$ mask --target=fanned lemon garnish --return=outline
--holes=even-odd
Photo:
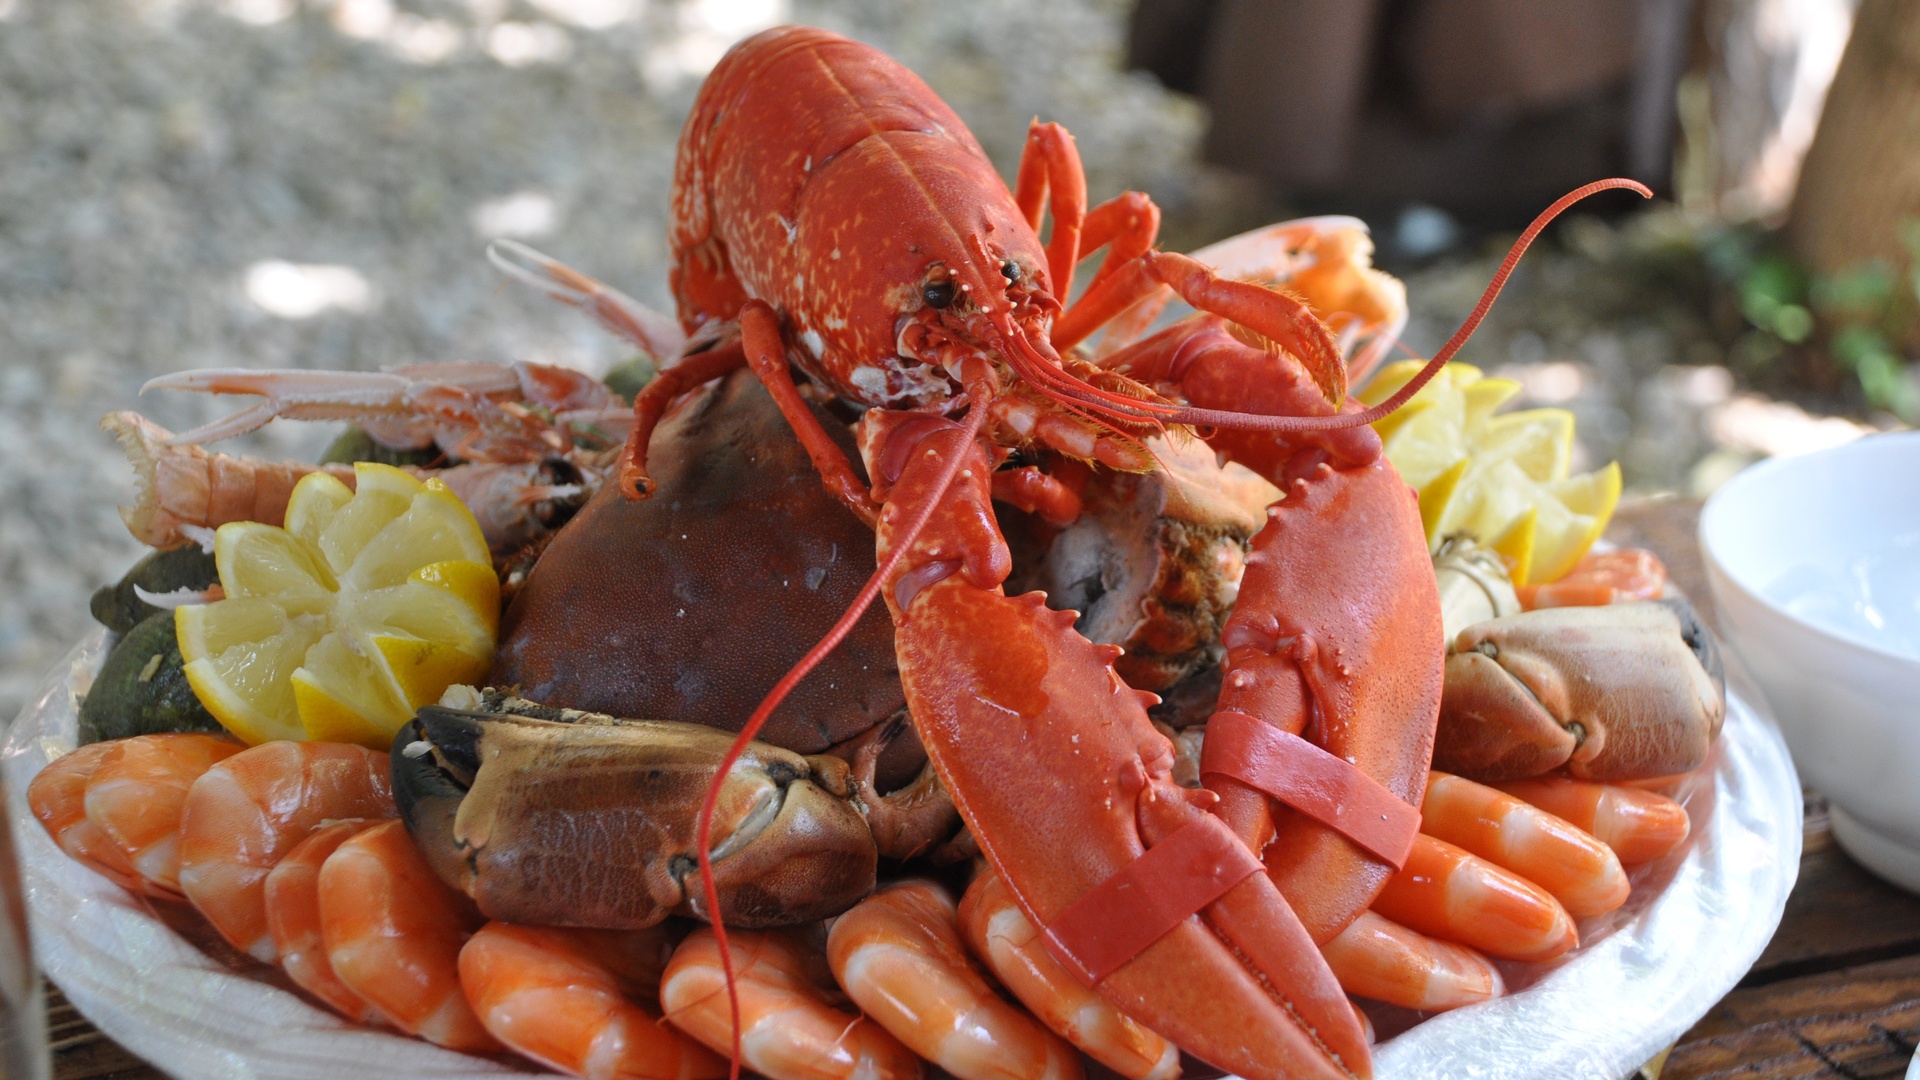
[[[1564,575],[1603,532],[1621,493],[1621,477],[1617,462],[1590,473],[1568,477],[1575,418],[1566,409],[1542,408],[1501,414],[1496,411],[1521,389],[1511,380],[1484,376],[1477,367],[1450,362],[1400,410],[1376,423],[1390,461],[1417,492],[1428,541],[1435,550],[1445,536],[1465,532],[1508,557],[1515,584],[1542,584]],[[1424,363],[1410,359],[1384,369],[1358,397],[1370,406],[1384,400],[1416,375]]]
[[[498,626],[500,594],[485,540],[471,514],[443,483],[419,480],[390,466],[359,463],[355,489],[322,472],[303,477],[291,495],[284,528],[249,521],[226,524],[215,533],[215,561],[226,599],[176,609],[176,624],[187,680],[218,722],[251,744],[278,739],[344,741],[386,750],[398,728],[453,683],[480,681],[489,666]]]

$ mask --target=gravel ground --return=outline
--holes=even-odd
[[[185,368],[234,365],[363,368],[434,359],[541,360],[602,369],[621,355],[615,342],[575,313],[504,282],[481,258],[482,236],[514,234],[666,310],[665,217],[674,141],[702,73],[734,38],[789,18],[838,29],[886,48],[925,76],[967,119],[1004,169],[1012,168],[1029,118],[1042,114],[1073,126],[1097,193],[1140,186],[1174,207],[1188,200],[1201,115],[1145,78],[1116,72],[1123,0],[979,0],[961,5],[891,0],[452,0],[448,2],[241,0],[0,0],[0,506],[0,716],[11,716],[49,663],[89,626],[84,600],[138,555],[113,508],[130,495],[131,477],[115,445],[94,427],[103,412],[136,406],[175,431],[233,408],[180,395],[136,396],[145,378]],[[245,445],[278,456],[314,454],[332,433],[319,425],[275,424]]]
[[[971,0],[143,0],[0,0],[0,506],[0,717],[10,716],[54,658],[89,627],[85,597],[138,556],[113,508],[131,495],[130,471],[96,422],[104,412],[135,406],[176,431],[234,408],[188,395],[136,395],[147,377],[197,366],[283,366],[368,369],[426,359],[539,360],[601,370],[622,356],[616,342],[575,313],[506,283],[480,257],[485,236],[516,235],[666,311],[665,208],[675,136],[701,76],[731,40],[782,20],[820,23],[883,47],[923,75],[968,121],[1003,171],[1011,173],[1030,116],[1062,120],[1076,133],[1095,197],[1130,187],[1147,190],[1168,211],[1167,246],[1187,247],[1279,216],[1273,204],[1194,163],[1203,118],[1196,106],[1116,67],[1126,0]],[[1637,489],[1698,488],[1779,440],[1839,438],[1855,432],[1740,395],[1704,311],[1703,290],[1674,267],[1689,228],[1658,217],[1620,230],[1590,225],[1528,264],[1467,358],[1523,379],[1532,403],[1565,403],[1579,414],[1585,460],[1621,456]],[[1457,258],[1411,275],[1413,348],[1432,349],[1471,305],[1496,256]],[[274,424],[236,447],[277,456],[312,456],[333,433],[325,425]]]

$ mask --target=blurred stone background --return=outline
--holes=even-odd
[[[667,311],[664,229],[674,139],[700,78],[734,39],[783,21],[832,27],[890,51],[946,96],[1009,175],[1030,117],[1061,120],[1075,132],[1096,200],[1128,187],[1148,191],[1168,213],[1165,246],[1181,250],[1286,215],[1286,204],[1247,179],[1198,163],[1205,109],[1121,64],[1128,0],[969,0],[0,0],[0,716],[11,716],[52,661],[90,627],[85,599],[139,554],[114,511],[133,489],[122,454],[94,425],[106,411],[136,407],[175,431],[238,408],[231,402],[137,392],[146,378],[195,366],[370,368],[430,359],[535,360],[601,370],[624,356],[619,344],[575,312],[504,281],[481,257],[486,237],[517,237]],[[1838,441],[1884,421],[1840,395],[1800,394],[1796,405],[1760,395],[1730,354],[1743,330],[1716,317],[1700,216],[1671,205],[1621,222],[1575,221],[1530,261],[1464,358],[1521,379],[1531,403],[1565,404],[1579,415],[1580,469],[1620,457],[1632,489],[1702,491],[1752,457]],[[1415,353],[1435,347],[1471,306],[1510,236],[1456,236],[1446,215],[1417,208],[1374,224],[1407,279],[1415,315],[1406,340]],[[227,449],[310,457],[334,434],[333,426],[279,423]]]

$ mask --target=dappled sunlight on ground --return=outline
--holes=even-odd
[[[132,478],[116,446],[94,426],[106,411],[136,407],[178,431],[241,407],[189,394],[135,394],[147,377],[195,366],[367,368],[421,361],[526,359],[603,370],[626,356],[620,344],[578,313],[503,279],[482,257],[485,239],[517,236],[666,312],[666,203],[677,131],[700,79],[735,39],[785,19],[817,23],[882,45],[922,74],[969,122],[1003,171],[1011,171],[1032,116],[1063,120],[1075,130],[1096,198],[1137,186],[1172,208],[1190,202],[1201,113],[1144,77],[1117,71],[1124,0],[977,0],[963,6],[919,0],[0,0],[0,505],[32,511],[0,513],[0,714],[10,715],[43,669],[88,627],[86,596],[137,556],[114,507],[132,496]],[[311,458],[331,436],[332,426],[279,423],[222,449]]]

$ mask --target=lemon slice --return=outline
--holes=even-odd
[[[1540,408],[1501,414],[1497,410],[1520,391],[1518,382],[1484,375],[1472,365],[1449,363],[1399,411],[1375,424],[1388,458],[1417,492],[1426,537],[1435,550],[1446,536],[1466,532],[1508,558],[1516,584],[1546,583],[1566,573],[1604,529],[1621,492],[1618,465],[1569,478],[1575,417],[1566,409]],[[1424,364],[1411,359],[1388,366],[1358,395],[1367,405],[1377,404],[1407,384]]]
[[[229,523],[215,533],[215,562],[227,599],[176,609],[175,620],[188,682],[216,719],[250,744],[279,739],[343,741],[385,750],[399,727],[454,683],[480,680],[489,665],[498,625],[499,591],[484,538],[466,507],[438,480],[421,481],[392,466],[358,463],[354,489],[324,473],[309,474],[294,487],[283,528],[252,522]]]

